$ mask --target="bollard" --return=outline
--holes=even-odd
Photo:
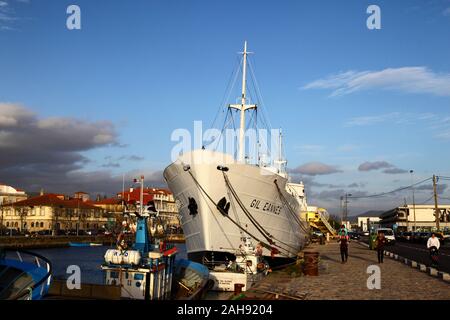
[[[242,289],[245,285],[243,284],[238,283],[234,284],[234,295],[238,295],[242,293]]]
[[[305,275],[316,276],[318,276],[318,269],[319,253],[315,251],[304,251],[304,266],[303,271]]]

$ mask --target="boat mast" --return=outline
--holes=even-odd
[[[238,161],[242,162],[244,161],[245,147],[245,111],[251,109],[256,109],[257,105],[246,105],[246,70],[247,56],[249,52],[247,52],[247,40],[244,43],[244,51],[240,53],[243,54],[243,62],[242,83],[241,104],[228,105],[230,108],[234,108],[240,110],[240,121],[239,140],[239,144]]]
[[[278,159],[273,162],[278,165],[278,173],[283,173],[284,171],[284,167],[282,166],[287,164],[287,161],[283,159],[282,140],[282,132],[281,127],[279,131],[278,144]]]

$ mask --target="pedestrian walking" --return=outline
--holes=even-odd
[[[427,248],[428,248],[430,252],[430,257],[433,268],[438,266],[439,258],[439,254],[440,242],[438,238],[436,237],[435,233],[432,233],[431,237],[428,239],[427,244]]]
[[[348,235],[348,231],[344,224],[342,224],[338,232],[338,235],[341,236],[346,236]]]
[[[341,255],[342,263],[346,263],[348,259],[348,242],[349,240],[348,235],[342,235],[339,237],[340,247],[340,251]]]
[[[384,255],[384,249],[387,241],[383,232],[379,232],[375,241],[375,247],[377,251],[378,263],[383,263]]]

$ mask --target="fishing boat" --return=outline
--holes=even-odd
[[[287,162],[282,155],[282,133],[279,133],[278,156],[273,155],[270,161],[257,148],[257,155],[251,159],[245,144],[246,128],[246,113],[253,112],[251,119],[257,119],[259,104],[252,104],[247,97],[247,42],[242,53],[242,88],[239,104],[228,104],[226,114],[239,113],[240,123],[238,138],[237,158],[228,153],[218,151],[208,146],[179,154],[178,158],[164,170],[164,177],[178,204],[189,259],[201,263],[208,261],[232,261],[236,259],[236,251],[239,247],[242,237],[250,236],[257,244],[262,246],[263,255],[271,265],[285,263],[286,259],[294,259],[307,242],[309,237],[309,227],[301,213],[306,207],[303,191],[304,185],[292,183],[286,169]]]
[[[210,286],[208,269],[201,264],[186,260],[176,260],[177,249],[174,245],[156,237],[152,238],[148,227],[150,218],[154,220],[158,215],[154,203],[150,202],[146,205],[142,205],[144,185],[144,177],[141,175],[141,200],[137,205],[137,211],[126,210],[125,216],[136,215],[136,231],[134,244],[129,248],[125,241],[119,237],[117,249],[110,249],[105,252],[104,261],[101,267],[105,272],[105,285],[120,286],[121,291],[120,298],[125,299],[143,300],[200,299]]]
[[[50,261],[41,255],[32,252],[21,250],[5,250],[0,252],[0,300],[40,300],[47,294],[52,278],[52,266]]]

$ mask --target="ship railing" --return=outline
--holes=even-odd
[[[40,268],[45,268],[47,272],[41,279],[29,286],[20,291],[14,296],[9,298],[11,300],[23,300],[32,299],[32,295],[35,290],[38,289],[40,290],[39,294],[42,296],[44,294],[44,290],[50,286],[52,273],[53,269],[50,260],[49,260],[43,256],[33,252],[20,249],[4,249],[5,254],[4,258],[13,259],[15,255],[20,262],[26,262],[34,264]]]
[[[215,269],[215,267],[221,266],[225,266],[224,271],[230,271],[230,262],[235,262],[237,267],[241,268],[241,270],[234,270],[237,272],[242,271],[242,273],[245,273],[247,271],[239,265],[236,261],[226,260],[223,261],[219,260],[210,261],[205,258],[204,257],[202,264],[206,266],[209,269]]]

